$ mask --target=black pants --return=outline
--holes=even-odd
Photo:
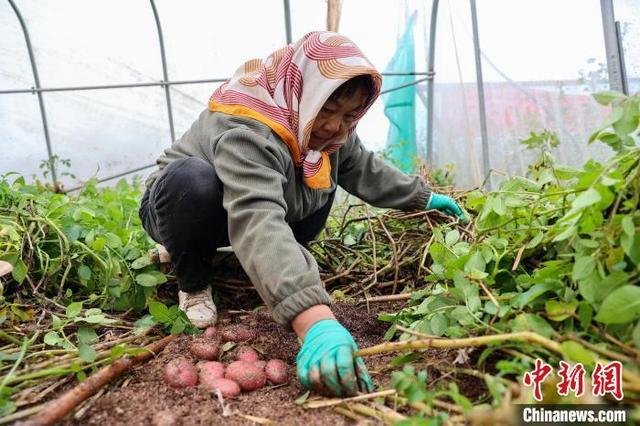
[[[150,188],[145,191],[139,212],[143,227],[153,240],[163,245],[170,254],[180,289],[187,292],[194,292],[205,288],[209,283],[213,267],[211,260],[216,248],[230,245],[228,238],[227,214],[222,205],[223,193],[223,186],[212,165],[201,159],[192,157],[171,162]],[[334,199],[335,192],[322,208],[303,220],[289,224],[297,241],[303,245],[314,239],[324,227]]]

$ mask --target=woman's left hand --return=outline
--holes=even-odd
[[[468,219],[458,204],[450,197],[440,194],[432,193],[427,204],[426,208],[427,210],[434,209],[438,210],[448,215],[457,217],[464,223],[468,223]]]

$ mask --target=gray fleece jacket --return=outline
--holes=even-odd
[[[223,185],[223,205],[228,214],[228,234],[233,249],[241,264],[277,322],[287,324],[299,313],[315,304],[330,304],[330,299],[321,281],[316,261],[306,248],[297,243],[288,224],[305,218],[325,205],[337,185],[373,206],[406,210],[425,209],[431,190],[421,178],[404,174],[365,149],[357,135],[353,134],[344,146],[330,156],[331,168],[331,188],[317,191],[304,185],[301,169],[295,167],[287,146],[269,127],[253,119],[204,110],[189,130],[157,159],[158,169],[144,181],[149,188],[166,165],[174,160],[187,157],[198,157],[211,163]]]

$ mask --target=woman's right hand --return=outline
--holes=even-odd
[[[353,355],[358,349],[353,337],[336,319],[325,319],[317,322],[311,326],[305,334],[302,346],[296,360],[298,378],[304,386],[324,394],[329,394],[339,397],[356,395],[358,391],[367,393],[373,391],[373,384],[361,357],[354,359]]]

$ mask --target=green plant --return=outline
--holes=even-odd
[[[590,142],[600,140],[613,148],[617,153],[603,163],[590,159],[581,169],[558,166],[548,150],[560,142],[552,132],[533,133],[523,144],[532,149],[540,149],[540,160],[531,167],[527,177],[514,177],[507,180],[494,192],[472,191],[466,198],[467,210],[475,213],[476,239],[470,243],[461,239],[461,233],[445,224],[433,229],[433,240],[429,246],[430,263],[424,281],[431,284],[413,293],[408,307],[395,313],[382,314],[380,318],[424,334],[457,338],[468,336],[527,331],[561,342],[558,353],[550,352],[543,347],[521,342],[510,342],[504,345],[534,358],[539,357],[556,363],[561,359],[581,362],[588,368],[600,357],[628,360],[625,366],[631,373],[639,366],[632,358],[640,345],[640,289],[640,149],[637,145],[640,95],[630,97],[608,92],[595,96],[602,104],[614,104],[612,115],[592,137]],[[531,366],[528,356],[496,363],[497,377],[518,377]],[[502,345],[491,345],[480,356],[477,364],[481,364]],[[401,333],[400,340],[415,339],[411,334]],[[630,375],[628,386],[638,386]],[[420,377],[411,385],[420,389]],[[398,332],[392,326],[388,337]]]
[[[165,331],[174,334],[186,333],[187,334],[197,334],[201,332],[197,327],[193,326],[183,311],[179,310],[178,306],[174,305],[169,308],[161,302],[155,301],[149,302],[149,311],[152,320],[162,325]],[[141,321],[144,322],[145,318],[143,317]]]

